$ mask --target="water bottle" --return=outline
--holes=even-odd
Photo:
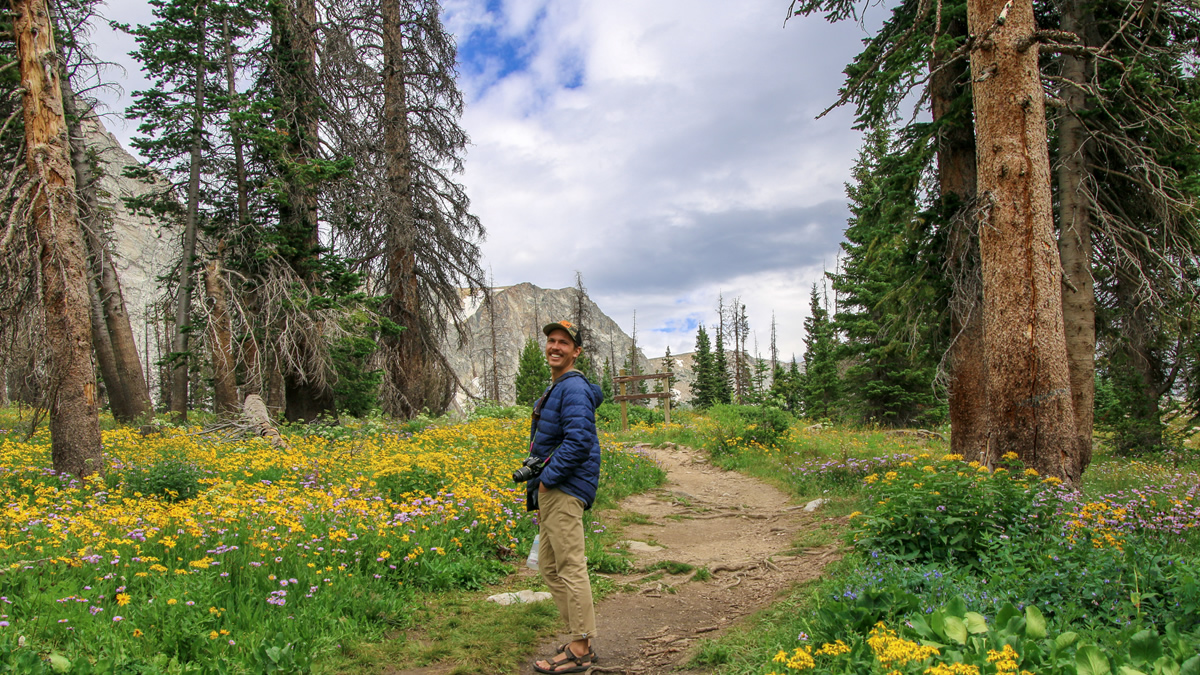
[[[534,536],[535,537],[532,543],[531,550],[526,562],[527,567],[534,570],[538,570],[538,562],[539,542],[540,534]]]

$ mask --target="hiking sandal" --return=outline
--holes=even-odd
[[[545,659],[551,668],[543,668],[535,661],[533,665],[534,670],[540,673],[554,674],[565,673],[579,673],[584,672],[592,668],[597,660],[596,656],[593,650],[589,648],[589,653],[577,657],[570,649],[569,644],[563,644],[553,658]],[[563,669],[562,667],[569,663],[574,663],[573,667]],[[559,660],[557,656],[565,657]]]

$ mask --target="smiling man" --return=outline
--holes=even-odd
[[[538,566],[566,625],[571,640],[561,645],[552,657],[534,662],[534,670],[543,673],[576,673],[588,670],[597,660],[590,641],[596,636],[595,616],[585,557],[583,514],[594,502],[599,478],[601,455],[595,423],[595,410],[604,398],[600,388],[573,367],[582,352],[580,330],[568,320],[547,324],[542,330],[547,337],[545,353],[553,378],[551,385],[535,405],[531,426],[530,455],[542,458],[544,467],[538,477],[529,481],[527,507],[539,511],[539,535]]]

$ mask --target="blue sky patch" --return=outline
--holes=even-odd
[[[694,313],[683,318],[673,317],[664,322],[662,326],[652,329],[652,332],[670,334],[682,334],[686,335],[694,333],[700,324],[703,317],[700,313]]]
[[[486,13],[495,19],[484,26],[477,28],[459,41],[458,48],[459,69],[465,74],[473,78],[479,78],[480,96],[497,83],[512,74],[526,71],[535,52],[536,36],[545,20],[545,10],[540,11],[523,31],[517,34],[505,34],[499,28],[505,24],[503,2],[499,0],[487,0]]]

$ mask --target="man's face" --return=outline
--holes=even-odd
[[[548,335],[545,350],[547,361],[552,370],[565,369],[571,367],[582,352],[582,348],[576,345],[567,332],[561,329],[555,329]]]

